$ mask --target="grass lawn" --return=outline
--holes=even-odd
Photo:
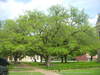
[[[9,75],[44,75],[42,73],[36,72],[10,72]]]
[[[100,75],[100,69],[80,69],[76,70],[74,69],[70,69],[72,70],[61,71],[60,74],[63,75]]]
[[[17,71],[28,71],[33,69],[29,67],[26,68],[22,67],[19,66],[21,64],[12,64],[9,66],[8,67],[11,72],[12,70]],[[18,66],[20,67],[18,69],[17,65]],[[22,64],[23,64],[23,63],[22,62]]]
[[[46,66],[40,63],[35,63],[31,62],[33,63],[28,62],[24,62],[24,64],[29,64],[34,67],[37,67],[50,70],[54,70],[61,74],[62,75],[100,75],[100,63],[94,62],[76,62],[62,63],[57,62],[53,63],[52,64],[50,67],[46,67]],[[35,72],[25,72],[27,73],[23,72],[12,72],[8,75],[43,75],[43,74]],[[11,70],[15,70],[19,71],[17,70],[22,71],[29,71],[32,69],[30,68],[19,68],[21,69],[15,67],[19,65],[10,65],[9,68]]]
[[[100,68],[100,63],[94,62],[76,62],[62,63],[58,62],[56,63],[52,63],[52,66],[48,67],[44,66],[43,64],[37,63],[26,63],[31,65],[34,66],[39,67],[44,69],[53,70],[62,70],[75,69],[80,69],[93,68]]]
[[[15,70],[13,71],[29,71],[33,69],[29,68],[25,68],[24,67],[22,68],[18,68],[14,67],[9,69],[11,71]]]

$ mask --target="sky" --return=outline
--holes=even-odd
[[[58,4],[62,5],[67,8],[71,6],[73,6],[79,9],[84,9],[85,11],[89,16],[89,20],[92,25],[95,25],[97,18],[97,16],[100,12],[100,0],[0,0],[0,20],[11,19],[16,19],[19,15],[23,14],[26,10],[30,10],[37,9],[42,11],[46,11],[47,9],[53,5],[57,5]]]

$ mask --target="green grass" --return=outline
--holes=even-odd
[[[39,72],[10,72],[9,75],[45,75]]]
[[[40,63],[35,63],[31,62],[33,63],[27,62],[29,63],[25,62],[23,63],[25,64],[29,64],[34,67],[37,67],[50,70],[54,70],[58,72],[62,75],[100,75],[100,63],[94,62],[75,62],[65,63],[61,63],[55,62],[57,63],[52,63],[52,66],[48,67],[47,67],[44,65]],[[23,72],[10,72],[10,74],[8,75],[42,75],[44,74],[33,72],[25,72],[27,73]],[[20,65],[16,64],[18,65],[13,65],[13,64],[9,66],[10,71],[11,70],[24,71],[30,71],[30,68],[21,68],[19,69],[15,67]]]
[[[14,67],[16,68],[12,67],[14,68],[8,70],[20,71],[28,71],[33,69],[30,68],[18,68]]]
[[[37,67],[39,67],[44,69],[53,70],[61,70],[74,69],[82,69],[86,68],[84,69],[89,68],[100,68],[100,63],[94,62],[76,62],[64,63],[60,63],[56,62],[58,63],[52,63],[52,66],[48,67],[45,66],[45,65],[38,63],[26,63],[31,65]]]
[[[9,66],[8,67],[11,72],[11,70],[18,71],[28,71],[33,69],[29,67],[26,68],[22,67],[19,66],[21,64],[12,64]],[[20,67],[18,69],[17,65],[18,66]],[[23,63],[22,62],[22,64],[23,64]]]
[[[73,70],[72,68],[71,70],[61,71],[60,74],[63,75],[100,75],[100,69],[82,69],[74,70],[76,69]]]

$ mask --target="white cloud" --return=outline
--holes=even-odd
[[[98,16],[97,14],[94,18],[90,18],[89,21],[93,26],[95,26],[97,21]]]
[[[27,3],[21,2],[17,2],[14,0],[10,0],[7,2],[0,2],[0,14],[1,18],[4,18],[5,16],[12,19],[16,17],[21,14],[23,14],[24,11],[29,10],[37,9],[40,10],[45,10],[51,6],[54,5],[58,4],[62,4],[63,0],[33,0]]]
[[[20,15],[22,14],[27,10],[31,10],[36,9],[41,10],[45,10],[51,6],[53,5],[60,4],[64,5],[66,8],[69,8],[70,5],[79,5],[80,6],[79,9],[82,9],[81,4],[85,4],[86,1],[82,0],[84,1],[76,0],[74,3],[74,0],[33,0],[29,2],[26,3],[22,2],[17,2],[14,0],[9,0],[6,2],[0,2],[0,19],[5,19],[9,18],[12,19],[16,18]],[[90,18],[89,21],[93,26],[96,24],[97,16],[93,17],[95,18]],[[86,0],[89,1],[91,0]]]

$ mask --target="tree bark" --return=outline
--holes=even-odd
[[[42,64],[43,60],[43,57],[41,55],[40,57],[40,61]]]
[[[93,59],[93,56],[91,56],[90,61],[94,60]]]
[[[14,63],[17,64],[18,63],[18,59],[15,55],[14,59]]]
[[[36,56],[33,56],[34,62],[37,62],[36,58],[34,57]]]
[[[65,62],[66,64],[67,62],[67,55],[64,56]]]
[[[61,59],[61,63],[63,63],[64,62],[63,57],[62,55]]]
[[[51,64],[51,60],[50,56],[46,56],[45,59],[45,63],[48,68]]]

